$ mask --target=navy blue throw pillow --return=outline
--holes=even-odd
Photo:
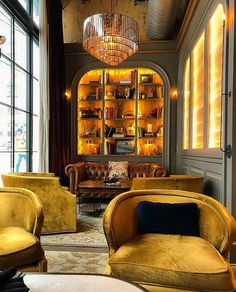
[[[137,230],[139,234],[148,233],[174,234],[176,235],[199,236],[199,214],[198,207],[196,203],[163,203],[155,202],[143,201],[138,204],[138,223]]]

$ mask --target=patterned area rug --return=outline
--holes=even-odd
[[[79,215],[78,224],[78,232],[74,233],[69,233],[50,235],[42,235],[41,240],[42,246],[47,250],[69,250],[66,248],[73,248],[73,251],[79,251],[75,248],[101,248],[105,251],[107,250],[107,245],[105,237],[103,230],[103,217],[102,213],[99,217],[95,217],[81,214],[83,215]]]
[[[83,214],[79,214],[78,225],[78,232],[74,233],[70,233],[50,235],[41,235],[41,241],[48,263],[48,272],[55,273],[103,273],[106,264],[108,260],[108,249],[103,229],[103,214],[101,214],[97,217],[90,216],[82,213]]]
[[[59,273],[103,273],[103,272],[108,260],[108,253],[80,252],[74,252],[52,251],[46,251],[46,256],[48,263],[48,272]]]

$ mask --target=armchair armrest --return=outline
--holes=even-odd
[[[150,177],[165,177],[169,176],[169,174],[167,170],[161,165],[156,163],[152,163],[150,166]]]
[[[187,191],[177,190],[162,190],[158,189],[154,190],[147,190],[134,190],[123,193],[112,200],[106,209],[104,216],[104,232],[108,243],[110,256],[115,253],[117,249],[136,235],[137,223],[137,204],[142,201],[178,203],[194,202],[197,203],[199,210],[199,225],[200,237],[204,239],[214,246],[225,258],[227,256],[233,241],[236,239],[236,224],[234,219],[225,207],[219,202],[214,199],[202,194]]]
[[[0,187],[0,196],[1,200],[0,211],[1,214],[0,219],[0,227],[6,227],[13,226],[25,228],[29,232],[35,235],[39,240],[40,236],[44,218],[43,206],[40,200],[36,194],[29,190],[24,188],[10,187]]]
[[[72,194],[76,194],[78,187],[79,182],[85,180],[85,163],[77,162],[79,163],[73,163],[66,166],[65,171],[66,174],[69,178],[69,190]]]

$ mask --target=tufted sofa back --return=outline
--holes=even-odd
[[[152,163],[129,163],[128,166],[128,171],[129,179],[132,179],[138,177],[149,177],[162,176],[166,176],[167,174],[166,170],[163,167],[160,171],[160,165]],[[108,162],[101,163],[93,162],[86,162],[85,167],[85,179],[92,179],[99,180],[104,179],[107,175],[108,177]],[[159,166],[158,171],[160,172],[157,172],[157,165]]]
[[[88,180],[103,180],[108,174],[108,162],[76,162],[66,166],[65,171],[66,174],[69,178],[69,189],[72,194],[75,194],[78,189],[78,185],[81,181]],[[131,180],[137,177],[163,177],[168,176],[167,170],[161,165],[157,163],[133,163],[129,162],[128,167],[128,175]]]

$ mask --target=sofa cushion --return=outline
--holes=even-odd
[[[156,233],[171,234],[186,235],[199,236],[199,215],[198,207],[196,203],[163,203],[157,202],[143,201],[138,203],[138,223],[137,230],[139,234],[146,233]]]
[[[30,264],[39,261],[44,256],[44,252],[40,244],[38,239],[32,234],[28,232],[24,229],[19,227],[4,227],[0,229],[0,270],[7,268],[10,266],[14,266],[16,267]]]
[[[110,258],[109,263],[111,268],[111,272],[113,276],[140,283],[148,283],[152,285],[161,285],[175,288],[210,291],[233,291],[233,280],[232,271],[218,251],[207,241],[199,237],[159,234],[143,234],[135,236],[132,240],[121,246]]]
[[[109,173],[108,175],[109,179],[116,177],[118,179],[128,179],[128,161],[109,161],[108,168]]]

